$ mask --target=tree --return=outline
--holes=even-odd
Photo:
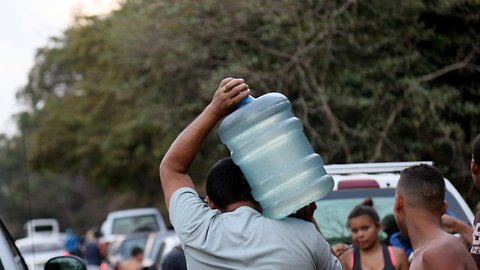
[[[165,152],[175,137],[207,103],[221,78],[228,76],[244,77],[252,88],[253,95],[258,96],[271,91],[282,91],[292,102],[295,114],[302,120],[306,133],[315,149],[329,163],[424,160],[433,160],[472,202],[478,198],[469,192],[473,186],[467,175],[469,143],[480,128],[478,102],[480,98],[478,56],[479,3],[475,1],[312,1],[217,1],[130,0],[124,2],[120,9],[105,17],[79,17],[72,27],[45,47],[40,49],[27,86],[19,94],[19,98],[29,105],[29,139],[31,163],[34,169],[74,178],[79,176],[108,190],[133,190],[139,193],[135,204],[161,203],[157,167]],[[216,136],[210,136],[192,171],[194,177],[200,184],[213,161],[228,153]]]

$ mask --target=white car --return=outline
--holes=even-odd
[[[180,240],[178,236],[174,230],[168,230],[170,231],[159,233],[154,233],[150,234],[145,246],[144,252],[144,256],[142,264],[145,269],[152,270],[156,270],[161,269],[161,264],[168,253],[175,247],[181,244]]]
[[[35,236],[19,239],[15,243],[20,251],[27,265],[29,270],[43,270],[46,262],[50,259],[54,257],[63,256],[68,255],[68,252],[65,250],[62,237],[53,235],[47,236],[37,236],[33,235]]]
[[[17,248],[11,236],[1,220],[0,221],[0,269],[29,270],[21,254]]]
[[[126,235],[139,232],[163,232],[167,230],[164,220],[159,210],[155,208],[137,208],[133,209],[128,209],[111,212],[107,215],[106,220],[102,223],[101,230],[103,236],[101,241],[112,242],[114,241],[116,236],[121,235]]]
[[[323,198],[316,202],[317,208],[314,215],[322,233],[326,239],[331,245],[342,242],[347,243],[351,242],[350,232],[346,225],[348,215],[354,206],[360,203],[367,197],[371,197],[374,202],[374,207],[377,211],[381,219],[388,215],[393,213],[393,209],[395,190],[399,177],[400,171],[410,166],[422,163],[432,165],[431,161],[424,161],[422,162],[398,162],[376,163],[347,164],[337,165],[325,165],[326,172],[333,177],[335,184],[333,191]],[[448,204],[447,214],[452,215],[471,225],[475,216],[457,190],[448,179],[445,179],[446,189],[445,198]]]
[[[31,270],[34,268],[29,268],[11,236],[4,224],[0,218],[0,270]],[[55,256],[47,261],[45,264],[45,269],[68,270],[76,269],[77,270],[87,270],[85,263],[79,258],[74,256]]]

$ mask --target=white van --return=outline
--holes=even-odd
[[[378,213],[381,219],[388,215],[393,213],[393,208],[395,193],[395,189],[400,175],[400,171],[410,166],[420,164],[424,164],[433,165],[432,161],[420,161],[418,162],[396,162],[374,163],[343,164],[325,165],[326,172],[332,176],[335,182],[333,191],[323,198],[316,202],[317,206],[314,216],[326,240],[332,245],[339,242],[348,243],[351,241],[350,232],[346,226],[348,215],[354,206],[362,202],[366,197],[370,197],[374,202],[374,206]],[[447,213],[456,217],[468,224],[472,225],[474,214],[460,194],[448,179],[444,179],[446,186],[445,199],[448,204]]]
[[[41,219],[32,219],[25,223],[24,227],[26,231],[27,235],[27,237],[32,237],[35,235],[41,235],[45,236],[58,235],[60,234],[60,229],[58,220],[51,218],[45,218]]]
[[[107,216],[101,227],[102,241],[112,242],[117,235],[124,235],[139,232],[163,232],[167,231],[166,225],[160,212],[157,208],[135,208],[131,209],[121,210],[110,212]]]

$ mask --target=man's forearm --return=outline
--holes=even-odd
[[[178,136],[167,152],[161,164],[161,173],[170,171],[174,171],[180,173],[187,173],[188,169],[192,163],[202,144],[205,139],[220,119],[218,116],[213,113],[208,105],[205,110]]]
[[[190,187],[194,188],[194,185],[187,173],[203,142],[208,135],[220,119],[232,111],[234,107],[241,99],[246,97],[249,93],[248,85],[246,85],[242,79],[225,78],[217,89],[211,102],[193,122],[186,128],[180,134],[168,150],[163,159],[160,165],[160,177],[167,207],[169,209],[169,202],[172,195],[177,189],[184,187]]]

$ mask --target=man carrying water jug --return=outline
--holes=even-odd
[[[203,111],[177,138],[170,147],[160,165],[160,178],[171,221],[184,247],[188,269],[286,269],[342,269],[339,261],[332,255],[330,247],[312,223],[298,218],[288,217],[282,220],[272,220],[261,215],[261,208],[251,195],[251,190],[240,169],[230,158],[222,159],[212,167],[207,177],[206,192],[207,205],[200,199],[193,183],[188,174],[188,170],[199,150],[203,141],[221,119],[233,111],[236,104],[249,95],[250,89],[243,79],[226,78],[222,80],[210,103]],[[306,208],[315,208],[313,203]],[[308,220],[312,217],[302,217]]]

